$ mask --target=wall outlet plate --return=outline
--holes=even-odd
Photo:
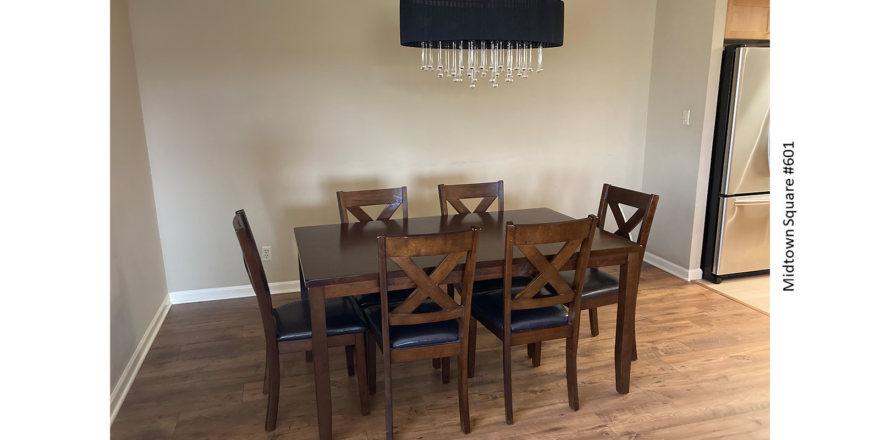
[[[690,110],[684,110],[682,114],[682,124],[685,125],[689,125]]]
[[[263,246],[261,249],[261,256],[262,260],[267,261],[271,260],[272,258],[271,250],[271,246]]]

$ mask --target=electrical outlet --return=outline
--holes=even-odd
[[[267,261],[272,259],[271,248],[271,246],[263,246],[261,249],[261,254],[262,260]]]
[[[682,114],[682,124],[685,125],[689,125],[690,110],[684,110]]]

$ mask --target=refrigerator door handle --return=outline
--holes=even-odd
[[[752,197],[746,197],[744,198],[736,198],[734,201],[735,206],[744,206],[765,205],[770,205],[770,197],[766,198],[756,199]]]

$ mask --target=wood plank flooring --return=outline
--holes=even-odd
[[[637,306],[637,333],[639,360],[633,363],[631,392],[625,396],[615,392],[613,358],[616,306],[600,308],[600,336],[590,337],[588,325],[582,326],[579,348],[578,374],[581,409],[575,413],[568,408],[564,364],[564,341],[543,344],[541,367],[532,368],[524,346],[513,348],[514,425],[505,425],[501,365],[501,343],[480,325],[477,341],[476,377],[469,381],[472,433],[464,436],[459,427],[454,360],[451,383],[444,385],[429,360],[393,366],[395,439],[465,438],[470,439],[712,439],[769,439],[769,317],[694,283],[688,283],[645,264]],[[265,347],[255,298],[173,305],[110,431],[113,440],[184,439],[317,439],[312,366],[300,355],[282,355],[282,378],[278,428],[270,434],[263,431],[267,398],[262,393]],[[344,349],[335,348],[330,356],[334,435],[335,439],[381,439],[385,436],[382,362],[378,362],[378,394],[371,397],[372,415],[363,418],[359,412],[356,378],[347,376]],[[276,305],[297,299],[299,294],[273,295]]]
[[[696,280],[696,282],[718,293],[762,311],[766,314],[770,313],[770,275],[760,275],[741,278],[734,278],[725,280],[721,283],[717,284],[704,280]]]

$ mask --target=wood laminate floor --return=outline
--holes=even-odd
[[[770,314],[770,275],[755,276],[740,278],[733,278],[725,280],[721,284],[716,284],[702,279],[696,281],[712,290],[727,296],[735,300],[746,304]]]
[[[503,439],[510,438],[533,439],[769,439],[769,317],[694,283],[687,283],[646,264],[643,270],[637,306],[637,333],[639,360],[633,363],[631,392],[625,396],[615,392],[613,358],[616,306],[600,308],[600,336],[590,337],[588,325],[582,326],[579,348],[578,375],[581,410],[574,413],[567,405],[563,341],[544,343],[541,367],[532,368],[524,346],[513,348],[514,425],[505,425],[501,365],[501,342],[479,325],[475,378],[469,380],[472,433],[464,436],[459,427],[454,359],[451,383],[444,385],[429,360],[393,365],[395,439]],[[280,404],[277,429],[269,434],[263,431],[267,399],[262,393],[265,347],[255,298],[173,305],[111,429],[111,439],[317,439],[312,366],[302,355],[283,355]],[[378,364],[378,394],[371,397],[372,415],[364,417],[359,412],[356,377],[347,377],[344,350],[336,347],[330,355],[334,439],[384,439],[383,363]],[[276,305],[297,299],[299,294],[273,295]]]

